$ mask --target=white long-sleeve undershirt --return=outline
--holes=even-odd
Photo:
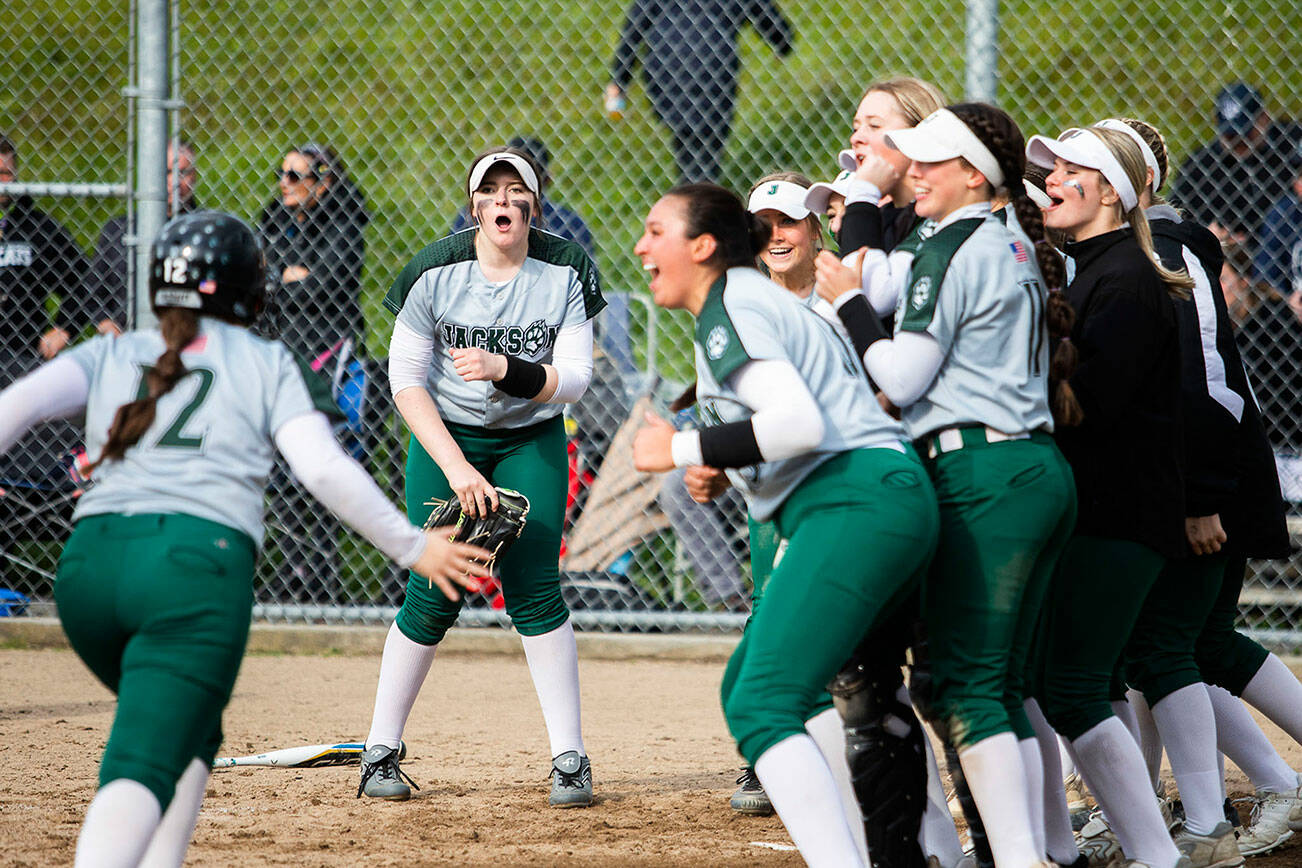
[[[938,341],[928,333],[904,331],[897,333],[893,339],[875,341],[864,353],[864,367],[873,381],[892,403],[901,408],[911,405],[924,395],[934,380],[944,360],[945,353]]]
[[[556,371],[557,381],[556,387],[544,403],[570,403],[582,397],[590,383],[593,367],[593,324],[591,319],[582,323],[565,327],[558,331],[549,365]],[[391,390],[394,395],[406,388],[425,387],[428,372],[433,360],[434,340],[397,321],[394,326],[389,348],[389,375]]]
[[[756,442],[765,461],[781,460],[811,451],[821,443],[825,432],[822,411],[797,369],[786,359],[751,360],[739,367],[729,378],[729,384],[743,403],[752,408],[751,422]],[[672,452],[675,465],[680,467],[702,464],[700,431],[677,432],[672,438]]]
[[[89,393],[90,384],[82,368],[70,359],[57,358],[17,380],[0,393],[0,453],[7,451],[33,426],[47,420],[74,416],[85,408]]]

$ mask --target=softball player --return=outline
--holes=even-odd
[[[1039,268],[1053,269],[1057,263],[1027,242],[1042,237],[1039,213],[1022,188],[1022,136],[1010,117],[989,105],[964,104],[937,111],[913,129],[888,132],[885,140],[910,159],[917,215],[936,222],[918,244],[898,307],[895,339],[888,338],[862,293],[839,296],[838,310],[868,348],[863,361],[869,374],[902,413],[908,431],[922,444],[941,508],[940,546],[923,591],[923,610],[930,634],[934,707],[946,724],[983,822],[996,864],[1030,866],[1044,859],[1039,748],[1024,709],[1024,670],[1049,577],[1074,520],[1072,475],[1051,437],[1055,414],[1069,420],[1079,411],[1060,379],[1051,411],[1048,320],[1060,334],[1069,318],[1060,298],[1047,294]],[[1008,224],[991,213],[991,198],[1006,187],[1020,218]]]
[[[434,499],[456,497],[469,515],[496,508],[495,484],[523,492],[532,503],[527,526],[499,565],[507,610],[522,641],[547,728],[553,760],[550,805],[561,807],[588,806],[592,799],[591,767],[582,742],[575,634],[560,592],[558,561],[568,479],[561,405],[581,398],[592,374],[592,319],[604,306],[596,268],[579,245],[529,226],[539,211],[539,171],[528,155],[514,148],[493,148],[473,159],[465,187],[476,225],[425,247],[399,274],[384,304],[397,315],[390,348],[390,379],[396,405],[412,431],[406,471],[407,509],[413,523],[424,523]],[[457,617],[461,603],[433,593],[414,576],[386,641],[358,793],[395,801],[411,797],[396,760],[402,731],[441,639]]]
[[[825,321],[750,267],[771,233],[730,192],[712,185],[685,185],[669,191],[651,210],[635,250],[651,277],[650,290],[660,307],[689,310],[694,316],[698,396],[714,425],[679,433],[652,415],[634,441],[634,465],[652,473],[695,464],[728,469],[757,520],[773,519],[789,545],[770,577],[763,600],[726,669],[721,693],[725,716],[742,755],[754,768],[803,857],[811,865],[866,865],[845,818],[858,818],[858,809],[840,797],[827,760],[805,727],[820,696],[853,647],[920,579],[934,543],[937,521],[933,491],[912,448],[903,443],[903,429],[879,409],[850,350]]]
[[[383,496],[363,470],[337,446],[326,416],[338,416],[327,387],[281,344],[252,336],[246,328],[261,307],[264,289],[262,253],[249,226],[226,213],[194,212],[168,222],[154,245],[150,286],[160,328],[91,339],[0,392],[0,452],[39,420],[85,413],[88,452],[100,455],[94,484],[79,500],[54,587],[61,620],[73,648],[101,681],[118,695],[118,707],[100,768],[100,787],[88,810],[77,847],[77,866],[181,865],[191,837],[212,761],[222,738],[220,721],[242,658],[250,620],[254,563],[262,535],[263,492],[276,448],[312,493],[395,560],[433,578],[443,593],[456,597],[451,581],[474,586],[460,575],[489,553],[415,529]]]
[[[1169,560],[1186,555],[1185,492],[1181,464],[1180,361],[1176,317],[1170,294],[1185,294],[1193,281],[1154,263],[1149,226],[1138,201],[1146,180],[1143,155],[1129,136],[1113,129],[1069,130],[1056,140],[1033,136],[1026,152],[1031,161],[1054,168],[1045,185],[1052,204],[1045,210],[1044,225],[1067,234],[1064,252],[1074,260],[1075,275],[1066,292],[1078,316],[1072,335],[1081,357],[1070,383],[1085,413],[1081,426],[1057,430],[1058,443],[1072,465],[1079,488],[1077,528],[1064,553],[1050,593],[1042,703],[1047,720],[1069,743],[1127,858],[1155,868],[1171,868],[1180,857],[1154,798],[1138,746],[1110,703],[1114,675],[1148,592]]]
[[[1184,363],[1182,367],[1185,398],[1187,501],[1194,516],[1186,519],[1187,535],[1196,555],[1167,568],[1146,604],[1127,655],[1176,661],[1180,668],[1153,687],[1150,662],[1127,663],[1127,672],[1154,713],[1143,744],[1153,784],[1165,741],[1186,811],[1202,813],[1204,829],[1222,822],[1223,779],[1214,754],[1218,746],[1251,778],[1263,806],[1252,827],[1237,836],[1241,855],[1264,854],[1292,836],[1289,819],[1298,807],[1298,777],[1266,739],[1245,707],[1226,692],[1242,695],[1270,657],[1263,647],[1234,629],[1246,557],[1285,557],[1289,551],[1287,527],[1273,457],[1235,340],[1223,296],[1216,289],[1224,260],[1219,241],[1207,230],[1182,216],[1158,195],[1168,170],[1165,142],[1157,128],[1134,119],[1109,119],[1096,124],[1128,134],[1143,153],[1149,181],[1139,198],[1152,228],[1155,249],[1168,268],[1185,268],[1195,282],[1190,299],[1176,302]],[[1208,682],[1208,704],[1178,703],[1192,688],[1168,683],[1190,678]],[[1298,719],[1298,711],[1285,698],[1283,723]],[[1282,699],[1298,692],[1297,681],[1289,674]],[[1202,736],[1201,751],[1191,757],[1191,738]],[[1202,776],[1190,778],[1193,761],[1201,760]]]

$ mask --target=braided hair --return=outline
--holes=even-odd
[[[1083,421],[1084,412],[1069,383],[1079,361],[1079,352],[1070,339],[1076,313],[1062,291],[1066,283],[1065,265],[1046,237],[1040,208],[1027,196],[1023,178],[1026,166],[1024,137],[1016,123],[1005,111],[984,103],[963,103],[948,107],[992,153],[1004,176],[1004,190],[1019,224],[1033,242],[1039,268],[1049,290],[1046,305],[1046,324],[1054,345],[1050,365],[1050,403],[1056,425],[1068,427],[1078,425]]]
[[[120,406],[116,412],[100,457],[88,467],[87,474],[107,460],[121,460],[128,449],[136,445],[155,419],[157,400],[169,392],[188,372],[181,359],[181,351],[197,337],[199,322],[197,313],[190,309],[174,307],[158,307],[159,325],[166,348],[146,374],[145,381],[148,391],[146,396]]]

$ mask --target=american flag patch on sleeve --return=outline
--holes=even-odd
[[[1020,241],[1013,241],[1010,245],[1017,263],[1026,263],[1029,257],[1026,249]]]

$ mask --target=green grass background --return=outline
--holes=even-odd
[[[341,0],[328,4],[206,1],[180,6],[182,129],[199,147],[201,203],[254,218],[274,190],[271,174],[286,147],[306,141],[330,142],[341,151],[372,206],[365,291],[373,349],[387,339],[388,319],[378,305],[391,278],[413,252],[442,233],[460,202],[467,157],[518,132],[538,134],[553,152],[554,197],[583,213],[597,238],[599,263],[609,288],[640,291],[645,281],[630,252],[647,206],[676,179],[665,131],[653,117],[640,84],[634,86],[625,119],[613,123],[601,111],[600,94],[623,16],[619,3],[524,0],[448,0],[444,2]],[[1000,100],[1030,135],[1117,114],[1143,117],[1163,127],[1176,162],[1211,133],[1211,97],[1221,83],[1240,76],[1258,83],[1275,113],[1298,115],[1302,82],[1301,3],[1275,0],[1216,3],[1195,2],[1046,4],[1015,0],[1002,6],[1000,47]],[[904,72],[932,79],[954,100],[962,96],[964,4],[931,0],[910,3],[802,2],[781,4],[798,34],[796,51],[780,62],[750,28],[744,29],[741,97],[722,181],[738,189],[769,170],[798,169],[818,179],[834,172],[834,155],[845,143],[853,107],[868,80]],[[22,147],[22,173],[27,179],[111,181],[124,178],[127,154],[128,4],[91,0],[51,0],[10,9],[0,48],[10,73],[0,97],[0,124]],[[43,202],[90,248],[103,221],[122,209],[118,202]],[[676,377],[688,376],[681,317],[672,317],[659,364]]]

